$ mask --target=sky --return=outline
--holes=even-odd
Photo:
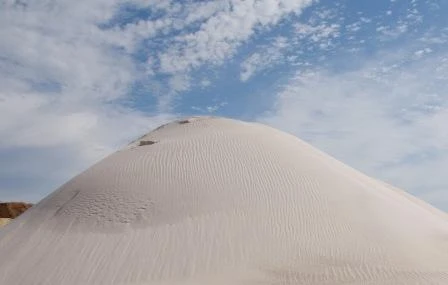
[[[448,211],[448,55],[448,1],[440,0],[244,0],[191,1],[145,0],[0,0],[0,200],[20,200],[36,202],[94,163],[159,125],[175,119],[195,115],[222,116],[263,123],[291,133],[358,170],[403,189],[443,210]]]

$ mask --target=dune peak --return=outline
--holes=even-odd
[[[448,284],[448,216],[401,190],[365,175],[327,155],[294,136],[261,124],[218,117],[191,117],[168,123],[148,133],[76,176],[23,214],[0,230],[0,254],[9,258],[0,261],[0,284],[86,284],[174,284],[312,284]]]

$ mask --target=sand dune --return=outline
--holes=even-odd
[[[293,136],[262,125],[220,118],[203,118],[199,117],[164,125],[103,160],[71,180],[0,231],[0,284],[88,285],[93,284],[235,285],[348,284],[448,284],[448,216],[402,191],[366,176],[328,156]]]

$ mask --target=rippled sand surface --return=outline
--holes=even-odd
[[[164,125],[96,164],[70,181],[12,222],[0,230],[0,284],[19,285],[159,284],[168,285],[248,285],[399,284],[448,284],[448,220],[447,215],[398,189],[369,177],[341,163],[293,136],[263,125],[220,118],[197,117]]]

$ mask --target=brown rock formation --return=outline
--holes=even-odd
[[[0,203],[0,218],[9,218],[13,219],[19,216],[20,215],[32,206],[32,204],[21,202],[2,202],[4,203]]]

